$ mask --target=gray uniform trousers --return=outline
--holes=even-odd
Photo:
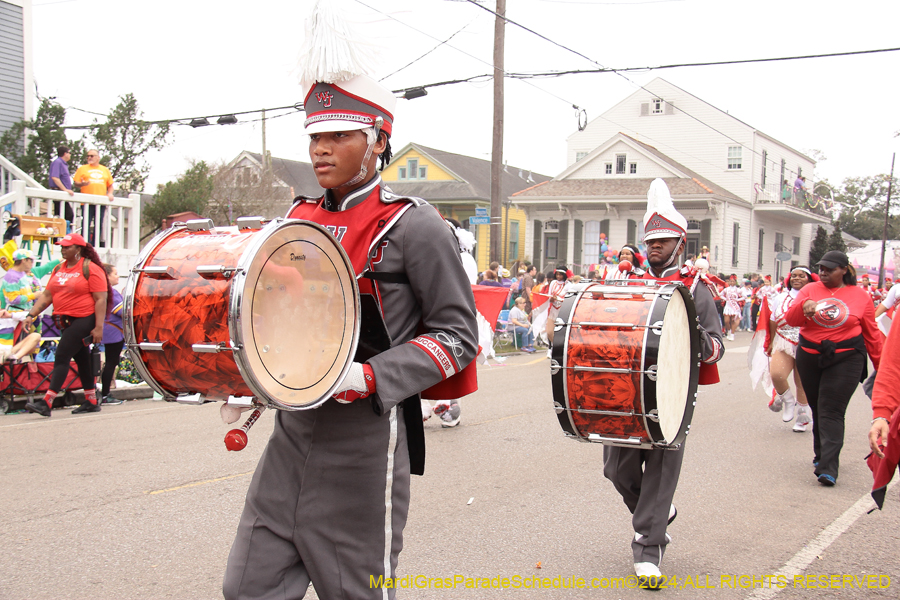
[[[676,450],[646,449],[604,446],[604,476],[612,482],[632,514],[633,530],[643,537],[631,542],[635,562],[648,562],[659,565],[668,543],[666,533],[669,512],[677,485],[684,455],[685,444]]]
[[[394,577],[409,505],[410,467],[402,407],[395,407],[382,416],[375,415],[370,399],[361,399],[346,405],[330,399],[317,409],[297,412],[277,411],[275,430],[254,474],[226,569],[223,587],[225,599],[298,599],[304,596],[311,580],[320,599],[394,599],[394,590],[370,586],[370,576]]]

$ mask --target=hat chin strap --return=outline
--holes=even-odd
[[[367,148],[361,166],[359,173],[347,182],[339,187],[347,187],[355,185],[364,181],[368,175],[368,171],[367,164],[371,157],[380,132],[383,125],[383,117],[377,117],[374,126],[363,130],[367,137]]]
[[[678,245],[674,248],[669,258],[663,266],[661,267],[660,272],[664,271],[673,265],[677,257],[677,252],[679,248],[684,244],[685,240],[685,236],[680,236]]]

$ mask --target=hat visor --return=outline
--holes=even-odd
[[[74,245],[74,242],[70,240],[68,241],[62,240],[55,242],[55,245],[62,246],[67,246]]]
[[[825,260],[821,260],[817,263],[817,266],[823,266],[829,269],[835,269],[841,266],[837,263],[832,261]]]
[[[336,120],[325,120],[312,123],[305,127],[305,133],[310,134],[330,132],[338,132],[362,130],[373,126],[371,124],[361,123],[356,121],[352,121],[335,119]]]
[[[644,242],[651,240],[660,239],[672,238],[677,239],[681,238],[682,236],[668,232],[653,232],[648,234],[643,237]]]

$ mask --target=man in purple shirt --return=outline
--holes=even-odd
[[[72,188],[72,181],[67,164],[71,157],[71,152],[69,148],[65,146],[59,146],[57,149],[58,158],[51,163],[49,173],[49,189],[65,191],[71,196],[75,196]],[[70,224],[74,219],[74,213],[72,208],[67,203],[65,206],[65,219]],[[60,201],[54,201],[54,215],[60,215]]]

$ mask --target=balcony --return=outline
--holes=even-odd
[[[793,187],[782,187],[776,183],[763,185],[755,183],[754,190],[754,211],[762,213],[768,213],[800,223],[830,223],[833,200],[807,191],[797,193]]]

